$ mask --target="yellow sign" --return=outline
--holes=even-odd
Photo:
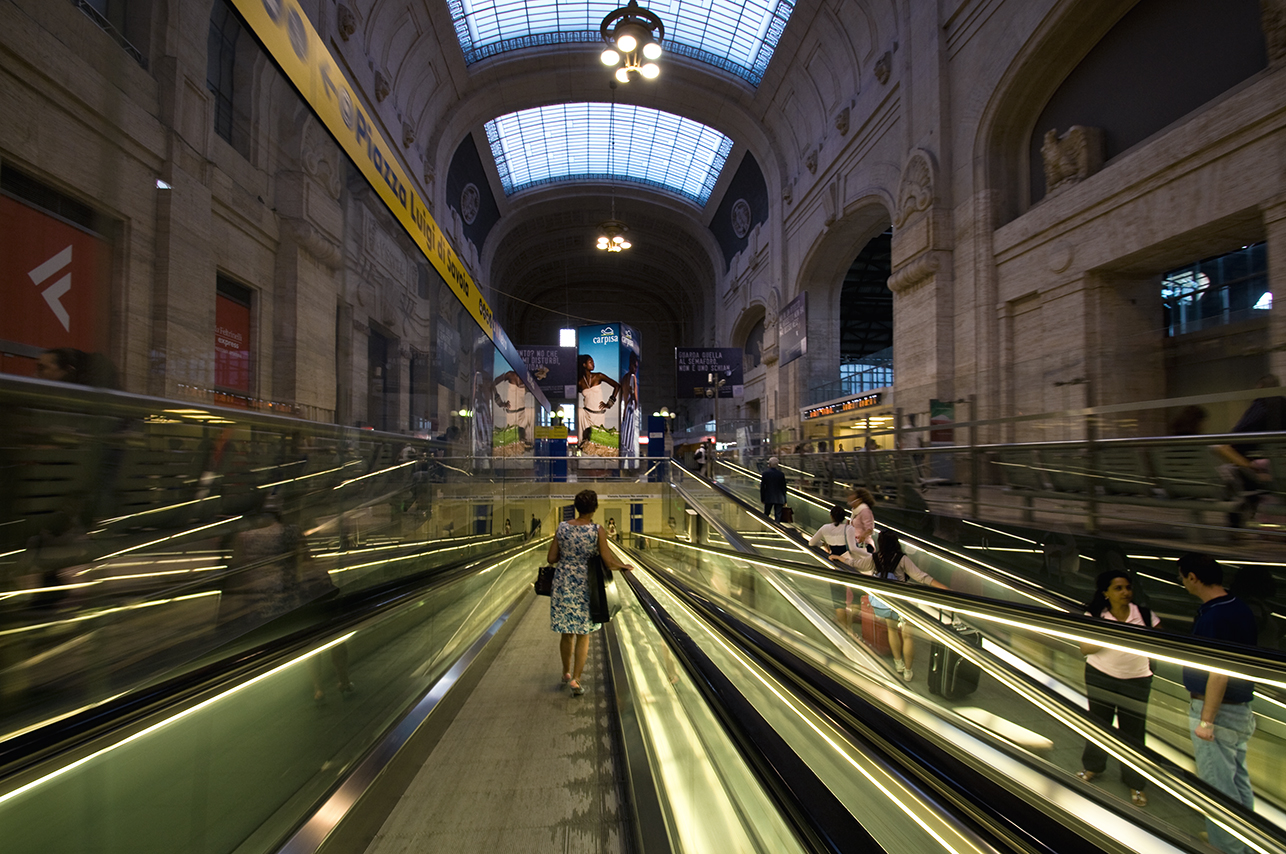
[[[232,0],[233,4],[273,58],[350,157],[427,258],[489,337],[495,339],[495,327],[491,309],[393,155],[394,151],[359,104],[336,62],[300,7],[298,0]]]

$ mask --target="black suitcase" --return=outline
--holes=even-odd
[[[930,659],[927,683],[930,693],[940,695],[949,700],[957,700],[970,696],[978,687],[982,670],[977,663],[962,657],[953,650],[935,641],[931,645]],[[982,644],[981,634],[975,629],[955,622],[950,628],[967,644],[980,648]]]

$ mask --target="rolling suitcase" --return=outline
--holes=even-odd
[[[869,596],[862,595],[860,602],[861,639],[876,652],[881,655],[891,655],[891,649],[889,644],[887,631],[884,621],[875,615],[869,601]]]
[[[935,641],[931,645],[931,649],[927,685],[930,693],[939,695],[949,700],[958,700],[971,695],[979,685],[981,669],[977,663],[962,657],[953,650]],[[960,639],[972,646],[981,648],[982,638],[977,629],[953,622],[950,627]]]

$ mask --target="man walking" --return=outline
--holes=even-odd
[[[764,506],[764,515],[769,517],[770,513],[776,522],[782,522],[782,511],[787,499],[787,482],[784,474],[779,468],[779,460],[775,455],[768,459],[768,467],[761,476],[760,490],[761,500]]]
[[[1246,762],[1247,742],[1256,729],[1251,703],[1254,686],[1252,682],[1194,668],[1184,668],[1184,683],[1191,696],[1189,722],[1198,776],[1226,796],[1253,811],[1254,797]],[[1186,591],[1202,600],[1193,627],[1193,636],[1252,645],[1257,641],[1256,620],[1248,605],[1225,591],[1222,568],[1211,556],[1186,552],[1178,561],[1180,579]],[[1240,854],[1250,851],[1241,841],[1207,818],[1207,830],[1210,843],[1227,854]]]

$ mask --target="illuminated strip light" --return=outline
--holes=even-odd
[[[355,464],[360,464],[362,460],[353,460],[341,466],[331,469],[271,483],[261,485],[256,487],[258,489],[265,489],[302,481],[309,479],[342,471],[343,469]]]
[[[208,496],[204,498],[169,504],[132,514],[105,519],[99,524],[106,526],[118,522],[157,513],[168,512],[175,509],[210,501],[218,501],[220,496]],[[107,527],[101,527],[90,533],[103,533]]]
[[[1044,554],[1043,550],[1039,549],[1028,549],[1013,547],[1000,547],[976,545],[965,545],[964,548],[992,552],[1006,552],[1036,554]]]
[[[27,549],[23,548],[8,552],[0,553],[0,558],[16,555],[23,553]]]
[[[979,528],[987,531],[1035,545],[1040,544],[1036,541],[1025,538],[1012,533],[993,528],[974,522],[967,520],[963,520],[964,524]]]
[[[238,515],[229,518],[174,534],[114,552],[103,556],[100,560],[105,560],[165,542],[243,519],[244,515]]]
[[[837,756],[865,778],[947,851],[960,854],[958,850],[951,845],[919,816],[899,797],[853,758],[851,750],[846,750],[828,733],[819,728],[810,716],[804,714],[796,698],[781,692],[778,686],[765,678],[758,668],[751,666],[751,662],[738,650],[727,643],[723,637],[712,632],[708,635],[732,658],[740,663],[743,669],[779,700],[781,704],[795,713],[798,718],[833,750]]]
[[[0,796],[0,805],[115,750],[147,736],[183,719],[219,701],[269,678],[295,665],[347,641],[357,633],[350,632],[342,636],[228,690],[207,699],[172,716],[143,729],[127,737]]]
[[[22,596],[32,595],[40,593],[63,591],[95,586],[102,582],[98,581],[91,581],[34,588],[26,588],[21,590],[0,592],[0,600]]]
[[[1116,753],[1078,717],[1068,717],[1056,706],[1045,706],[1035,698],[1028,696],[1029,700],[1069,728],[1098,745],[1121,761],[1149,779],[1151,783],[1174,797],[1182,805],[1206,817],[1259,852],[1265,849],[1253,843],[1234,828],[1208,815],[1206,810],[1169,784],[1167,779],[1148,775],[1146,770],[1135,765]],[[954,610],[956,614],[966,614],[980,619],[1034,631],[1038,634],[1050,635],[1143,655],[1137,650],[1094,639],[1082,638],[1054,630],[1033,627],[1019,622],[971,611]],[[939,609],[938,605],[901,594],[887,594],[881,590],[879,596],[910,602],[923,607]],[[1014,683],[1001,672],[988,670],[992,675],[1022,696],[1026,694],[1021,683]],[[1148,653],[1154,658],[1181,664],[1187,663],[1179,659]],[[1221,672],[1231,676],[1239,675],[1211,667],[1210,672]],[[1255,680],[1273,684],[1272,680]]]
[[[362,480],[392,472],[404,467],[415,465],[421,461],[418,460],[413,460],[391,467],[375,471],[343,482],[336,487],[336,489],[342,488],[348,485]]]
[[[85,613],[70,618],[25,626],[0,631],[0,637],[19,634],[39,629],[44,629],[56,626],[66,626],[124,612],[213,596],[217,596],[221,594],[217,590],[197,593],[167,599],[155,600]]]
[[[404,556],[388,558],[330,570],[328,572],[334,576],[342,573],[359,569],[391,564],[397,562],[415,559],[422,559],[431,554],[435,556],[441,554],[475,547],[478,543],[472,542],[458,546],[436,549],[428,553],[423,552]]]
[[[996,623],[1046,636],[1055,637],[1077,643],[1084,643],[1176,664],[1181,666],[1224,675],[1238,679],[1272,685],[1286,690],[1286,680],[1282,680],[1258,677],[1220,667],[1201,665],[1185,659],[1123,645],[1113,642],[1078,635],[1058,629],[1054,629],[982,612],[951,606],[955,613],[974,617],[989,623]],[[889,598],[914,604],[922,608],[941,609],[940,605],[900,592],[892,592],[884,590],[874,591],[858,585],[860,589],[875,593],[881,598]]]

